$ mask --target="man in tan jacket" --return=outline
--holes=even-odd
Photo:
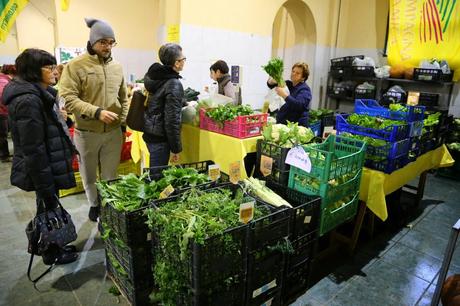
[[[90,38],[87,45],[88,52],[72,60],[65,67],[60,82],[59,94],[66,100],[66,109],[75,115],[75,127],[74,142],[80,154],[80,162],[79,169],[90,206],[89,219],[95,222],[99,215],[99,210],[96,187],[97,171],[99,166],[100,178],[104,180],[116,179],[123,139],[122,135],[121,124],[124,124],[128,109],[127,90],[123,74],[122,65],[112,60],[111,51],[116,44],[115,36],[111,27],[107,22],[95,19],[85,18],[86,23],[90,30]]]

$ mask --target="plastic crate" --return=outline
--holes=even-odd
[[[421,121],[424,119],[425,107],[423,106],[415,106],[405,105],[407,112],[401,111],[393,111],[387,108],[380,105],[376,100],[370,99],[355,99],[355,113],[373,116],[376,116],[393,120],[397,120],[409,122]]]
[[[372,77],[375,75],[374,72],[374,67],[370,66],[352,66],[352,75],[358,77]]]
[[[345,67],[335,66],[331,66],[330,69],[330,73],[333,78],[346,78],[350,77],[352,72],[351,67]]]
[[[308,259],[312,260],[315,256],[317,245],[317,232],[313,232],[303,236],[299,237],[291,242],[294,252],[291,254],[287,254],[286,267],[286,272],[290,273],[294,271],[300,267],[298,266],[304,263]]]
[[[346,119],[347,119],[349,115],[341,114],[336,114],[336,129],[338,134],[346,132],[353,134],[361,135],[384,140],[388,142],[395,142],[401,140],[406,139],[410,133],[410,126],[407,124],[389,126],[384,129],[377,129],[371,128],[355,125],[349,124]]]
[[[364,156],[366,148],[366,144],[360,141],[340,136],[330,135],[323,143],[306,146],[302,146],[309,157],[312,165],[311,172],[307,173],[297,168],[295,169],[303,172],[306,176],[315,178],[321,183],[326,183],[330,180],[338,178],[344,175],[357,172],[362,168],[364,161]],[[291,173],[295,167],[290,167]],[[290,176],[290,186],[292,173]],[[320,193],[312,193],[317,195]]]
[[[312,131],[315,137],[321,137],[321,121],[317,121],[310,124],[309,127]]]
[[[363,88],[357,88],[359,87],[355,88],[354,97],[356,99],[374,99],[375,97],[376,90],[375,89]]]
[[[390,159],[379,161],[375,161],[367,159],[365,163],[365,167],[369,168],[389,174],[396,170],[397,170],[404,167],[409,162],[408,155],[408,154],[392,159]]]
[[[109,204],[101,206],[101,213],[100,218],[102,223],[106,223],[108,228],[114,233],[116,237],[129,247],[133,247],[134,248],[144,244],[146,241],[150,240],[150,231],[146,225],[147,217],[144,213],[148,207],[148,203],[145,203],[145,206],[133,211],[127,212],[117,210]],[[117,181],[115,180],[111,182]]]
[[[344,56],[346,57],[335,58],[331,59],[331,66],[333,67],[340,66],[338,67],[343,67],[352,66],[352,64],[355,58],[364,59],[364,55],[355,55],[353,56]]]
[[[441,76],[440,80],[443,82],[452,82],[453,78],[453,74],[455,73],[451,72],[449,73],[442,73]]]
[[[380,101],[381,105],[386,106],[392,103],[406,103],[407,99],[407,95],[404,91],[404,93],[399,92],[387,91],[382,96],[382,97]]]
[[[112,254],[128,274],[128,279],[132,281],[142,281],[147,284],[153,284],[153,276],[151,268],[152,264],[152,254],[151,249],[152,247],[150,242],[145,242],[135,247],[122,246],[117,244],[114,239],[108,237],[105,241],[105,249]]]
[[[321,198],[317,196],[313,196],[305,194],[291,188],[275,183],[271,181],[267,181],[266,186],[279,195],[293,206],[291,210],[290,231],[290,239],[295,240],[300,237],[314,233],[316,233],[319,228],[321,202]]]
[[[292,303],[301,295],[305,293],[309,286],[310,280],[312,261],[311,259],[306,259],[304,262],[300,263],[297,267],[286,272],[285,280],[283,288],[283,304],[288,305]]]
[[[267,124],[268,113],[241,116],[236,117],[233,121],[227,121],[221,126],[213,120],[206,116],[206,109],[200,109],[200,128],[214,132],[242,139],[250,137],[260,136],[263,128]]]
[[[346,86],[337,85],[333,85],[335,86],[328,86],[327,93],[328,96],[333,98],[337,98],[341,99],[346,98],[351,98],[353,94],[353,90]]]
[[[419,96],[418,105],[420,105],[424,106],[428,109],[432,109],[438,106],[439,96],[439,94],[433,93],[421,92]]]
[[[264,155],[273,159],[272,172],[265,179],[272,180],[280,184],[287,186],[289,178],[289,173],[290,165],[286,164],[285,160],[290,148],[284,148],[276,144],[268,142],[261,139],[257,141],[257,153],[256,166],[257,172],[260,168],[261,156]]]
[[[134,283],[130,281],[124,276],[119,274],[117,270],[113,268],[111,261],[106,251],[106,269],[109,276],[115,284],[120,291],[123,296],[128,300],[131,305],[136,306],[141,306],[148,305],[150,302],[149,296],[153,289],[153,285],[151,284],[144,283],[134,280]]]
[[[262,305],[271,299],[274,295],[281,294],[281,289],[283,288],[285,261],[285,256],[282,252],[275,250],[270,250],[269,248],[265,248],[248,254],[247,288],[246,295],[246,305]]]
[[[442,74],[442,70],[440,69],[416,68],[414,68],[414,70],[413,79],[419,81],[440,81],[441,79]]]
[[[354,218],[357,213],[359,201],[359,191],[353,195],[348,196],[347,198],[352,197],[351,200],[345,203],[339,208],[330,208],[331,203],[323,203],[321,218],[320,229],[319,235],[322,236],[330,231],[334,229],[338,226]]]

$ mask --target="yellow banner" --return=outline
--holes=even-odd
[[[22,9],[28,4],[29,0],[0,0],[0,41],[5,42],[11,28],[14,23],[16,18]]]
[[[61,0],[61,10],[63,11],[67,11],[69,9],[70,1],[71,0]]]
[[[388,46],[388,61],[390,65],[401,64],[407,67],[418,67],[421,60],[434,58],[447,61],[451,69],[455,70],[454,80],[460,73],[460,1],[454,0],[390,0],[390,12]]]

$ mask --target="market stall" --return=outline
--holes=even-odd
[[[240,160],[241,164],[241,178],[246,178],[247,176],[244,163],[244,159],[248,153],[256,152],[256,148],[257,140],[262,138],[262,136],[253,137],[241,139],[201,129],[197,127],[187,124],[183,124],[181,134],[183,151],[181,153],[180,163],[188,163],[206,160],[212,160],[219,165],[222,172],[229,173],[229,164]],[[138,163],[141,159],[144,166],[148,166],[149,154],[144,141],[143,141],[141,132],[133,132],[133,141],[131,149],[131,154],[134,162]]]

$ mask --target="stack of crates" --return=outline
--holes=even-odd
[[[323,235],[356,215],[358,206],[360,182],[366,147],[365,143],[356,140],[330,134],[324,143],[303,147],[311,162],[311,171],[307,172],[291,165],[288,187],[309,195],[316,195],[322,198],[319,236]]]
[[[152,266],[153,261],[152,254],[152,241],[151,233],[146,223],[147,219],[145,213],[149,203],[145,203],[142,207],[132,211],[120,211],[116,209],[111,205],[101,205],[101,210],[100,223],[101,233],[105,239],[105,246],[107,258],[107,270],[112,278],[128,301],[134,305],[145,305],[148,301],[148,296],[152,290],[154,284]],[[200,173],[205,173],[210,165],[215,163],[211,161],[198,162],[180,165],[179,167],[196,169]],[[200,188],[209,188],[214,186],[220,184],[222,180],[229,180],[225,174],[221,173],[221,178],[217,181],[204,184]],[[109,181],[109,184],[115,184],[119,179]],[[180,190],[176,190],[175,193],[183,192],[185,189]],[[163,170],[169,168],[169,166],[165,167],[159,167]],[[102,202],[101,194],[98,201]]]
[[[292,252],[287,254],[285,265],[285,274],[283,288],[283,303],[288,305],[307,290],[310,284],[310,275],[312,262],[316,254],[319,224],[320,222],[321,198],[317,196],[311,196],[275,183],[271,181],[267,181],[267,187],[274,191],[294,207],[290,209],[291,215],[289,240],[293,248]]]
[[[410,155],[415,138],[422,135],[424,110],[424,106],[405,106],[408,111],[393,111],[387,108],[380,106],[375,100],[365,99],[359,99],[355,101],[355,113],[359,115],[365,115],[378,118],[402,121],[400,125],[389,126],[384,129],[376,129],[353,125],[347,122],[348,116],[344,115],[338,116],[337,125],[337,132],[341,134],[346,132],[355,135],[365,136],[385,141],[386,145],[378,146],[368,144],[367,148],[365,166],[377,170],[387,173],[390,173],[405,166],[410,160]]]

